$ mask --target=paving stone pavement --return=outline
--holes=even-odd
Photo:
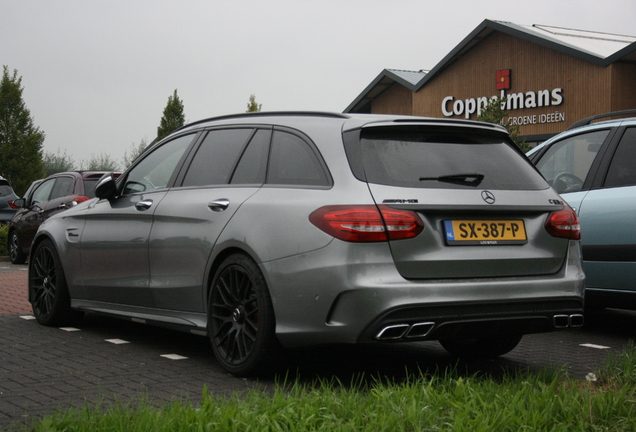
[[[232,377],[223,371],[213,358],[207,338],[92,314],[87,314],[77,327],[64,329],[40,326],[32,317],[26,297],[26,266],[15,266],[0,262],[0,430],[14,430],[54,411],[102,403],[105,408],[116,401],[124,403],[146,396],[150,402],[158,406],[176,400],[188,400],[196,404],[200,399],[205,385],[213,395],[225,396],[250,389],[272,390],[277,378],[244,379]],[[398,380],[404,377],[407,370],[435,373],[453,365],[466,374],[535,370],[548,367],[561,369],[578,379],[583,379],[587,373],[598,370],[608,356],[621,350],[636,333],[636,312],[612,310],[586,317],[587,325],[581,329],[525,336],[519,346],[509,354],[493,361],[458,363],[435,342],[359,347],[321,348],[289,352],[285,364],[291,376],[309,382],[317,378],[328,379],[334,376],[344,383],[361,374],[371,380],[380,377]],[[176,355],[176,361],[164,355]]]
[[[5,261],[0,263],[0,297],[2,300],[0,303],[0,315],[23,313],[32,310],[27,299],[27,269],[26,265],[10,267],[10,264]]]

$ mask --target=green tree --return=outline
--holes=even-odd
[[[175,88],[173,95],[169,97],[166,107],[164,108],[163,115],[160,122],[160,125],[157,130],[157,139],[162,139],[172,132],[185,124],[184,108],[183,103],[179,98],[177,94],[177,90]]]
[[[67,154],[65,149],[64,154],[60,154],[59,148],[57,154],[49,152],[45,152],[43,158],[43,164],[46,177],[56,173],[68,171],[72,171],[76,170],[76,166],[74,161],[71,156]]]
[[[118,167],[117,163],[110,155],[103,153],[98,155],[92,154],[90,159],[87,161],[82,160],[80,169],[90,171],[117,171]]]
[[[482,107],[480,115],[477,118],[478,121],[493,123],[502,125],[507,129],[512,139],[524,153],[530,150],[531,148],[529,144],[519,138],[519,125],[512,126],[503,121],[509,116],[509,112],[504,109],[508,98],[499,99],[501,98],[492,98],[486,106]]]
[[[262,104],[257,104],[255,100],[255,94],[251,94],[247,105],[247,109],[246,112],[260,112],[261,110]]]
[[[122,160],[124,168],[125,169],[132,165],[132,164],[140,155],[144,153],[144,152],[148,146],[147,138],[143,138],[139,144],[131,143],[130,154],[126,151]]]
[[[0,86],[0,175],[8,179],[16,193],[21,196],[34,180],[44,177],[44,171],[42,159],[42,150],[45,134],[36,126],[22,97],[23,90],[22,83],[22,77],[18,77],[17,70],[10,74],[7,66],[3,66],[3,74]]]

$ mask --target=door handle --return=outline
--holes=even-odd
[[[144,211],[148,209],[152,206],[153,202],[153,201],[149,199],[147,200],[143,200],[139,202],[136,203],[135,206],[137,210]]]
[[[217,212],[221,212],[225,210],[229,207],[230,201],[227,199],[218,199],[214,201],[213,201],[208,204],[208,206],[212,211]]]

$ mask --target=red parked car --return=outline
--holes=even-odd
[[[26,261],[33,238],[41,223],[53,215],[95,197],[94,191],[96,183],[106,172],[102,171],[74,171],[54,174],[42,180],[38,180],[33,183],[23,198],[14,201],[13,205],[20,208],[9,221],[8,247],[11,262],[15,264],[21,264]]]

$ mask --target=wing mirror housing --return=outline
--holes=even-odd
[[[95,196],[101,199],[105,199],[110,200],[116,197],[117,191],[116,183],[114,174],[112,172],[103,175],[97,183],[95,190]]]
[[[11,200],[9,203],[10,207],[18,209],[27,207],[26,206],[26,201],[24,198],[20,198],[11,202]]]

